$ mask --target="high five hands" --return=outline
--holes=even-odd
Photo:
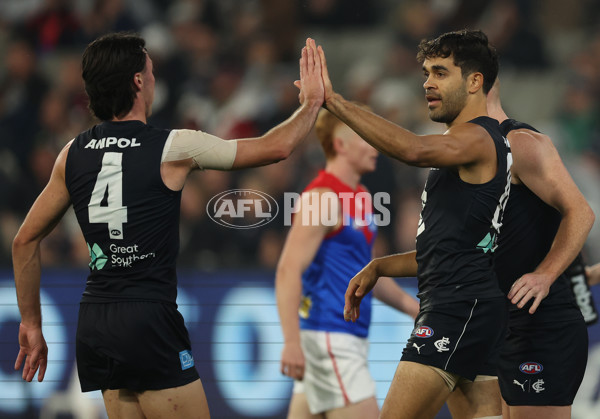
[[[313,38],[306,38],[306,45],[302,48],[300,62],[300,80],[295,80],[294,85],[300,90],[299,97],[300,104],[304,104],[306,100],[319,100],[326,106],[327,100],[334,95],[332,84],[329,75],[325,55],[322,47],[317,45]]]

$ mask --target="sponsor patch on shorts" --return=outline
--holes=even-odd
[[[188,369],[194,366],[194,360],[192,355],[190,351],[188,350],[184,350],[179,353],[179,356],[181,365],[181,369],[184,370]]]

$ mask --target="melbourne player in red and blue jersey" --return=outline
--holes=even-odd
[[[311,193],[320,188],[332,191],[336,199],[346,194],[348,213],[342,208],[342,222],[324,237],[312,262],[302,276],[303,294],[300,316],[300,329],[345,332],[361,337],[367,337],[371,312],[371,298],[363,302],[363,316],[355,323],[347,323],[340,314],[340,309],[344,303],[344,295],[348,280],[366,264],[371,260],[373,243],[375,239],[377,228],[372,218],[372,206],[370,202],[371,197],[363,186],[359,185],[354,189],[344,183],[334,175],[323,170],[309,185],[303,193]],[[361,196],[368,197],[362,210]],[[314,197],[319,196],[327,200],[327,195],[316,193]]]
[[[343,318],[344,294],[350,279],[370,260],[376,233],[371,196],[359,182],[363,174],[375,170],[378,152],[361,139],[357,134],[326,110],[321,110],[316,123],[316,131],[326,155],[326,167],[307,187],[302,195],[278,266],[276,282],[277,303],[284,337],[284,345],[281,361],[281,372],[295,379],[294,391],[290,405],[289,418],[302,418],[319,417],[333,412],[344,418],[377,418],[379,410],[375,397],[375,385],[367,366],[368,344],[367,337],[370,320],[371,300],[364,301],[363,315],[357,323],[346,323]],[[418,310],[418,302],[404,292],[391,278],[382,278],[374,292],[376,297],[388,304],[415,317]]]

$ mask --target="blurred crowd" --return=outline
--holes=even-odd
[[[293,81],[298,78],[298,57],[305,38],[310,35],[325,47],[334,87],[348,98],[368,104],[375,112],[417,133],[443,132],[445,126],[429,122],[422,86],[422,72],[415,58],[417,43],[423,38],[466,27],[484,29],[501,55],[501,93],[509,116],[528,122],[552,136],[573,176],[598,215],[600,209],[600,78],[595,75],[600,63],[600,2],[591,0],[267,0],[3,0],[0,5],[0,266],[10,268],[10,244],[29,207],[48,180],[58,151],[77,134],[97,123],[90,115],[80,73],[80,57],[87,43],[110,31],[135,31],[144,37],[155,67],[156,84],[154,108],[149,124],[163,128],[186,128],[206,131],[227,139],[258,136],[289,116],[299,104]],[[235,188],[260,190],[281,201],[284,192],[300,192],[325,162],[316,138],[312,134],[288,160],[263,168],[231,172],[206,171],[193,174],[182,196],[180,266],[189,269],[275,268],[287,230],[280,219],[258,229],[232,230],[214,223],[206,214],[206,203],[219,192]],[[426,169],[411,168],[382,156],[376,172],[363,178],[370,191],[390,193],[391,225],[380,228],[376,249],[379,254],[413,250]],[[43,264],[55,267],[85,267],[89,261],[87,248],[73,214],[69,214],[43,243]],[[588,258],[600,261],[600,227],[595,227],[585,248]]]

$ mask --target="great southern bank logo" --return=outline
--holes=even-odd
[[[268,194],[260,191],[248,189],[234,189],[222,192],[214,196],[207,204],[207,213],[212,220],[221,225],[229,228],[242,229],[249,229],[263,226],[274,220],[279,211],[279,207],[276,201]]]

